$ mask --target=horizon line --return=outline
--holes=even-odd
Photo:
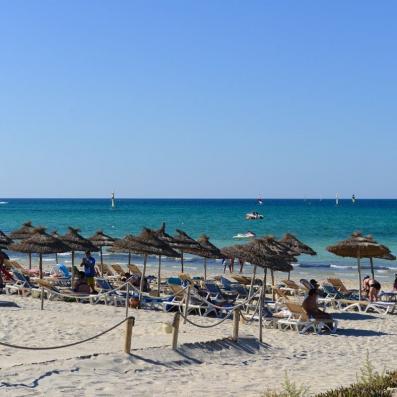
[[[123,196],[121,197],[115,197],[116,200],[254,200],[256,201],[260,199],[264,202],[271,200],[320,200],[318,201],[327,200],[335,201],[336,197],[269,197],[265,198],[261,197],[131,197]],[[7,200],[82,200],[112,200],[111,196],[107,197],[96,196],[84,197],[9,197],[0,197],[0,201]],[[397,198],[373,197],[356,197],[356,201],[365,200],[397,200]],[[350,200],[353,198],[349,197],[339,197],[338,200]]]

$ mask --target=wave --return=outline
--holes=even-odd
[[[0,201],[0,205],[5,205],[9,203],[5,201]]]
[[[306,263],[299,263],[297,264],[291,264],[295,267],[306,268],[329,268],[332,266],[329,264],[322,264],[316,263],[318,264]]]

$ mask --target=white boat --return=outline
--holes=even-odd
[[[245,219],[248,220],[254,220],[263,219],[263,215],[258,213],[259,212],[250,212],[252,213],[248,213],[245,215]]]
[[[233,239],[244,239],[255,238],[256,236],[256,234],[250,231],[249,231],[245,233],[238,233],[237,235],[233,236]]]

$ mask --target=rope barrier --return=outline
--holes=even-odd
[[[219,325],[229,318],[232,314],[233,312],[234,311],[230,310],[225,317],[216,323],[215,324],[207,325],[203,325],[195,323],[188,319],[188,316],[185,316],[183,312],[181,310],[182,307],[180,305],[179,310],[180,313],[182,318],[192,325],[201,328],[211,328]]]
[[[0,345],[7,347],[18,349],[27,350],[36,350],[34,351],[43,350],[53,350],[58,349],[75,346],[92,340],[104,335],[105,334],[113,330],[118,327],[125,322],[131,319],[135,320],[135,318],[131,316],[124,319],[116,324],[110,328],[98,334],[83,340],[63,345],[46,347],[33,347],[16,345],[0,341]]]

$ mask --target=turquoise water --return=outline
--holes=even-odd
[[[339,267],[353,264],[352,260],[339,258],[325,251],[326,246],[345,238],[353,231],[358,230],[372,235],[380,242],[390,247],[392,251],[397,252],[397,200],[359,200],[354,204],[349,200],[340,200],[340,205],[336,206],[334,200],[309,199],[305,200],[264,200],[263,205],[258,205],[255,199],[228,200],[218,199],[120,199],[116,201],[116,208],[112,209],[110,199],[0,199],[0,229],[7,233],[16,228],[23,222],[30,220],[35,224],[47,227],[49,231],[56,229],[63,234],[69,225],[80,228],[83,235],[89,236],[99,228],[116,237],[122,237],[128,233],[138,233],[143,226],[158,228],[162,221],[166,222],[168,233],[173,234],[176,228],[182,229],[195,238],[204,233],[208,234],[213,242],[220,247],[236,243],[232,236],[250,230],[259,235],[273,235],[280,238],[286,232],[293,233],[319,253],[316,257],[300,257],[300,265],[305,266]],[[257,210],[264,215],[264,220],[252,221],[245,220],[245,213]],[[397,267],[396,262],[378,261],[377,265],[380,269]]]

